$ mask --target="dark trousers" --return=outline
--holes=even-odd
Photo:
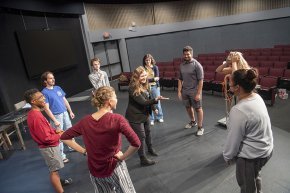
[[[145,156],[145,142],[146,144],[148,149],[152,148],[151,133],[149,122],[149,118],[145,123],[130,123],[130,125],[135,132],[138,136],[140,141],[141,141],[141,145],[138,151],[138,155],[141,156]]]
[[[237,158],[236,163],[236,177],[238,184],[239,185],[241,189],[241,193],[262,193],[261,186],[262,180],[261,175],[261,171],[262,167],[266,164],[273,154],[271,153],[268,157],[264,158],[249,159],[241,158]]]

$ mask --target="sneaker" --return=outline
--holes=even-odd
[[[192,121],[188,123],[185,127],[187,129],[189,129],[193,127],[197,126],[197,125],[196,121]]]
[[[158,122],[163,123],[164,121],[162,118],[158,120]]]
[[[204,128],[200,128],[199,130],[198,128],[196,135],[198,136],[202,136],[204,132]]]
[[[68,163],[69,161],[69,159],[65,158],[63,159],[63,163]]]
[[[62,186],[66,186],[72,184],[73,180],[70,178],[66,179],[60,179],[61,183]]]
[[[154,120],[152,120],[151,122],[150,120],[150,125],[153,126],[154,124]]]

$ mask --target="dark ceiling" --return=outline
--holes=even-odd
[[[88,3],[105,4],[130,4],[147,3],[153,3],[162,2],[177,1],[175,0],[83,0],[83,2]]]

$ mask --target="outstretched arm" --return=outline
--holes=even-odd
[[[86,149],[79,145],[76,141],[72,139],[67,139],[69,140],[62,140],[64,143],[78,152],[84,154],[86,154]]]

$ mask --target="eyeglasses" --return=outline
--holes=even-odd
[[[32,100],[36,100],[34,101],[38,100],[43,99],[45,98],[43,94],[38,97]]]

